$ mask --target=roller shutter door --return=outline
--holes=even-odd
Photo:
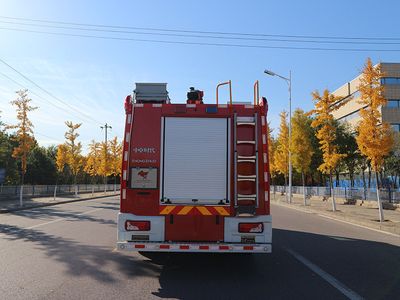
[[[163,143],[162,192],[162,196],[164,200],[168,199],[173,203],[179,204],[188,203],[215,204],[228,199],[228,186],[227,188],[229,170],[228,165],[228,129],[229,126],[227,118],[186,118],[166,117],[163,129]]]

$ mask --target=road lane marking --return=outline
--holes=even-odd
[[[31,229],[39,227],[46,225],[56,223],[65,220],[70,219],[67,217],[63,217],[65,218],[62,218],[46,222],[23,228],[17,229],[18,230],[22,230]],[[101,210],[103,210],[103,208],[98,208],[76,214],[76,216],[84,215],[87,214]],[[0,236],[1,237],[6,235],[7,234],[1,233]]]
[[[309,214],[313,214],[317,216],[321,217],[335,221],[340,222],[358,227],[365,229],[392,236],[396,237],[400,237],[400,235],[398,234],[393,233],[381,230],[366,226],[339,219],[326,215],[315,212],[303,210],[302,208],[293,207],[270,202],[274,205],[278,205],[277,206],[283,207],[301,212]]]
[[[286,248],[285,250],[288,252],[299,261],[334,287],[348,298],[352,300],[360,299],[364,299],[362,297],[346,286],[334,277],[323,270],[296,252],[290,249]]]
[[[54,220],[47,222],[42,223],[28,227],[22,229],[31,229],[46,225],[62,221],[68,219],[68,217],[63,217],[65,218],[62,218]],[[92,210],[91,210],[83,212],[83,213],[76,214],[76,216],[84,215],[87,214],[98,211],[104,209],[102,208],[97,208]]]
[[[68,219],[68,217],[63,217],[65,218],[62,218],[54,220],[48,222],[42,223],[28,227],[24,228],[25,229],[31,229],[42,226],[54,223]],[[97,211],[104,209],[102,208],[97,208],[92,210],[86,211],[75,215],[78,216],[83,215]]]
[[[66,220],[69,218],[67,217],[63,218],[62,218],[47,222],[42,223],[27,227],[18,229],[19,230],[31,229],[42,226],[55,223]],[[87,214],[89,214],[96,211],[104,209],[105,208],[97,208],[95,209],[89,210],[75,215],[77,216],[81,216]],[[4,233],[2,234],[0,234],[0,236],[6,235]]]
[[[341,241],[355,241],[354,239],[350,238],[341,237],[337,236],[329,236],[330,238]]]

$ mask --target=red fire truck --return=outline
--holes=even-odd
[[[218,84],[216,91],[216,104],[203,104],[203,92],[192,88],[187,94],[187,100],[185,104],[171,103],[165,83],[136,83],[136,88],[131,96],[127,96],[125,103],[126,114],[123,156],[120,211],[118,215],[118,236],[117,249],[137,251],[186,252],[232,252],[265,253],[271,252],[272,231],[270,209],[268,150],[267,140],[267,102],[265,98],[259,98],[258,80],[254,85],[254,103],[232,103],[231,81]],[[226,105],[219,103],[218,94],[219,88],[224,85],[228,86],[230,98]]]

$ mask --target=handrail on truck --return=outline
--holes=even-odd
[[[226,82],[219,83],[216,88],[216,103],[218,106],[218,99],[219,91],[219,87],[225,85],[229,85],[230,102],[230,105],[232,105],[232,93],[231,84],[231,80],[230,80]]]
[[[257,102],[259,98],[259,82],[257,79],[254,84],[254,106],[258,105],[257,104]]]

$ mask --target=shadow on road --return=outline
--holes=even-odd
[[[75,220],[96,222],[101,224],[110,225],[117,225],[115,220],[104,219],[95,217],[88,214],[82,214],[82,212],[68,211],[64,211],[60,210],[57,206],[49,206],[47,207],[40,207],[32,209],[13,212],[8,214],[12,215],[21,216],[32,219],[48,219],[49,217],[60,218],[64,218],[68,220]],[[114,202],[114,206],[110,206],[102,205],[105,203],[101,203],[100,205],[87,206],[90,208],[97,209],[95,208],[113,210],[118,210]]]
[[[77,277],[81,276],[90,277],[102,283],[113,284],[123,280],[124,284],[147,277],[159,278],[160,289],[151,293],[160,298],[195,299],[309,299],[319,299],[323,298],[340,299],[344,296],[299,262],[284,249],[289,248],[295,251],[338,279],[359,294],[367,298],[382,299],[393,299],[400,295],[400,248],[389,244],[339,237],[333,237],[315,234],[277,229],[273,231],[274,242],[272,254],[262,255],[218,254],[155,254],[143,253],[143,256],[116,252],[111,252],[111,248],[82,244],[76,241],[45,233],[36,229],[25,229],[10,225],[0,225],[0,233],[3,239],[22,241],[33,244],[50,258],[65,266],[68,274]],[[115,225],[113,221],[100,219],[87,215],[73,216],[73,213],[56,212],[49,208],[35,212],[32,216],[38,218],[45,214],[54,214],[58,217],[71,218]]]
[[[400,295],[400,248],[389,244],[338,237],[331,237],[322,235],[278,229],[274,229],[273,234],[274,238],[273,253],[266,255],[214,254],[182,254],[142,253],[154,263],[163,266],[159,280],[161,287],[154,295],[163,298],[192,299],[317,299],[323,298],[336,299],[344,299],[343,295],[291,256],[285,249],[290,248],[302,255],[315,264],[364,297],[376,299],[393,299]]]

